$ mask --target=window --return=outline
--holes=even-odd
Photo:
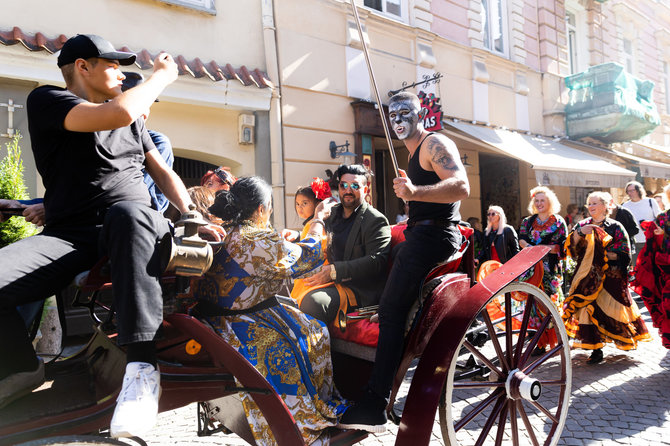
[[[201,11],[206,12],[213,15],[216,15],[215,0],[159,0],[165,3],[171,4]]]
[[[663,62],[663,79],[665,98],[665,108],[666,114],[670,114],[670,66],[667,62]]]
[[[577,60],[578,49],[577,36],[576,18],[574,13],[570,12],[566,12],[566,23],[568,38],[568,58],[570,73],[573,74],[577,73],[579,71],[577,65],[578,65]]]
[[[398,18],[403,18],[405,17],[403,4],[403,0],[364,0],[364,6],[365,6],[370,8]]]
[[[507,51],[506,39],[506,35],[505,4],[504,0],[482,0],[481,5],[482,34],[484,47],[494,52],[506,55]]]
[[[624,38],[623,41],[624,59],[624,63],[626,71],[631,74],[635,74],[634,71],[634,53],[632,40]]]

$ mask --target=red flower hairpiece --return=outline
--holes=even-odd
[[[332,197],[331,189],[328,183],[322,179],[317,177],[314,177],[312,182],[310,186],[315,195],[317,200],[323,200]]]

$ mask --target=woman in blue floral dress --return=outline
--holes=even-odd
[[[344,400],[339,397],[333,383],[329,333],[324,324],[292,307],[278,304],[273,298],[287,279],[301,276],[321,266],[323,262],[321,236],[323,225],[319,208],[310,223],[311,227],[304,239],[296,243],[287,242],[269,224],[271,212],[271,187],[259,177],[240,178],[230,190],[220,192],[209,211],[230,224],[222,250],[215,254],[213,266],[195,286],[194,296],[214,303],[227,310],[230,315],[207,318],[211,326],[261,373],[282,397],[293,416],[307,444],[324,445],[329,443],[327,428],[337,425],[338,419],[346,407]],[[248,393],[241,393],[240,398],[256,444],[263,445],[276,444],[273,434],[260,410]]]
[[[527,209],[532,215],[523,220],[519,229],[519,246],[523,248],[536,245],[551,245],[551,251],[542,260],[543,274],[539,285],[555,304],[560,312],[564,299],[564,295],[562,290],[563,274],[563,260],[565,256],[564,245],[567,235],[567,227],[565,221],[559,214],[561,206],[554,192],[545,186],[537,186],[530,191],[531,199]],[[557,344],[554,330],[547,330],[538,343],[538,349],[535,353],[542,353],[546,346]],[[529,327],[534,328],[539,327],[543,316],[534,312],[531,316]],[[538,276],[531,269],[527,274],[519,279],[533,283],[533,278]]]

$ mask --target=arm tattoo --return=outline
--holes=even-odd
[[[446,170],[455,171],[460,170],[457,164],[453,159],[452,155],[446,146],[437,138],[432,138],[428,143],[428,150],[431,156],[433,162],[437,165]]]

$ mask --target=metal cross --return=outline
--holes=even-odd
[[[8,138],[13,138],[15,133],[15,129],[13,127],[13,114],[16,109],[21,109],[25,106],[16,104],[15,105],[13,99],[9,98],[7,103],[0,103],[0,106],[7,107],[8,111],[8,124],[7,133],[0,134],[0,136]]]

